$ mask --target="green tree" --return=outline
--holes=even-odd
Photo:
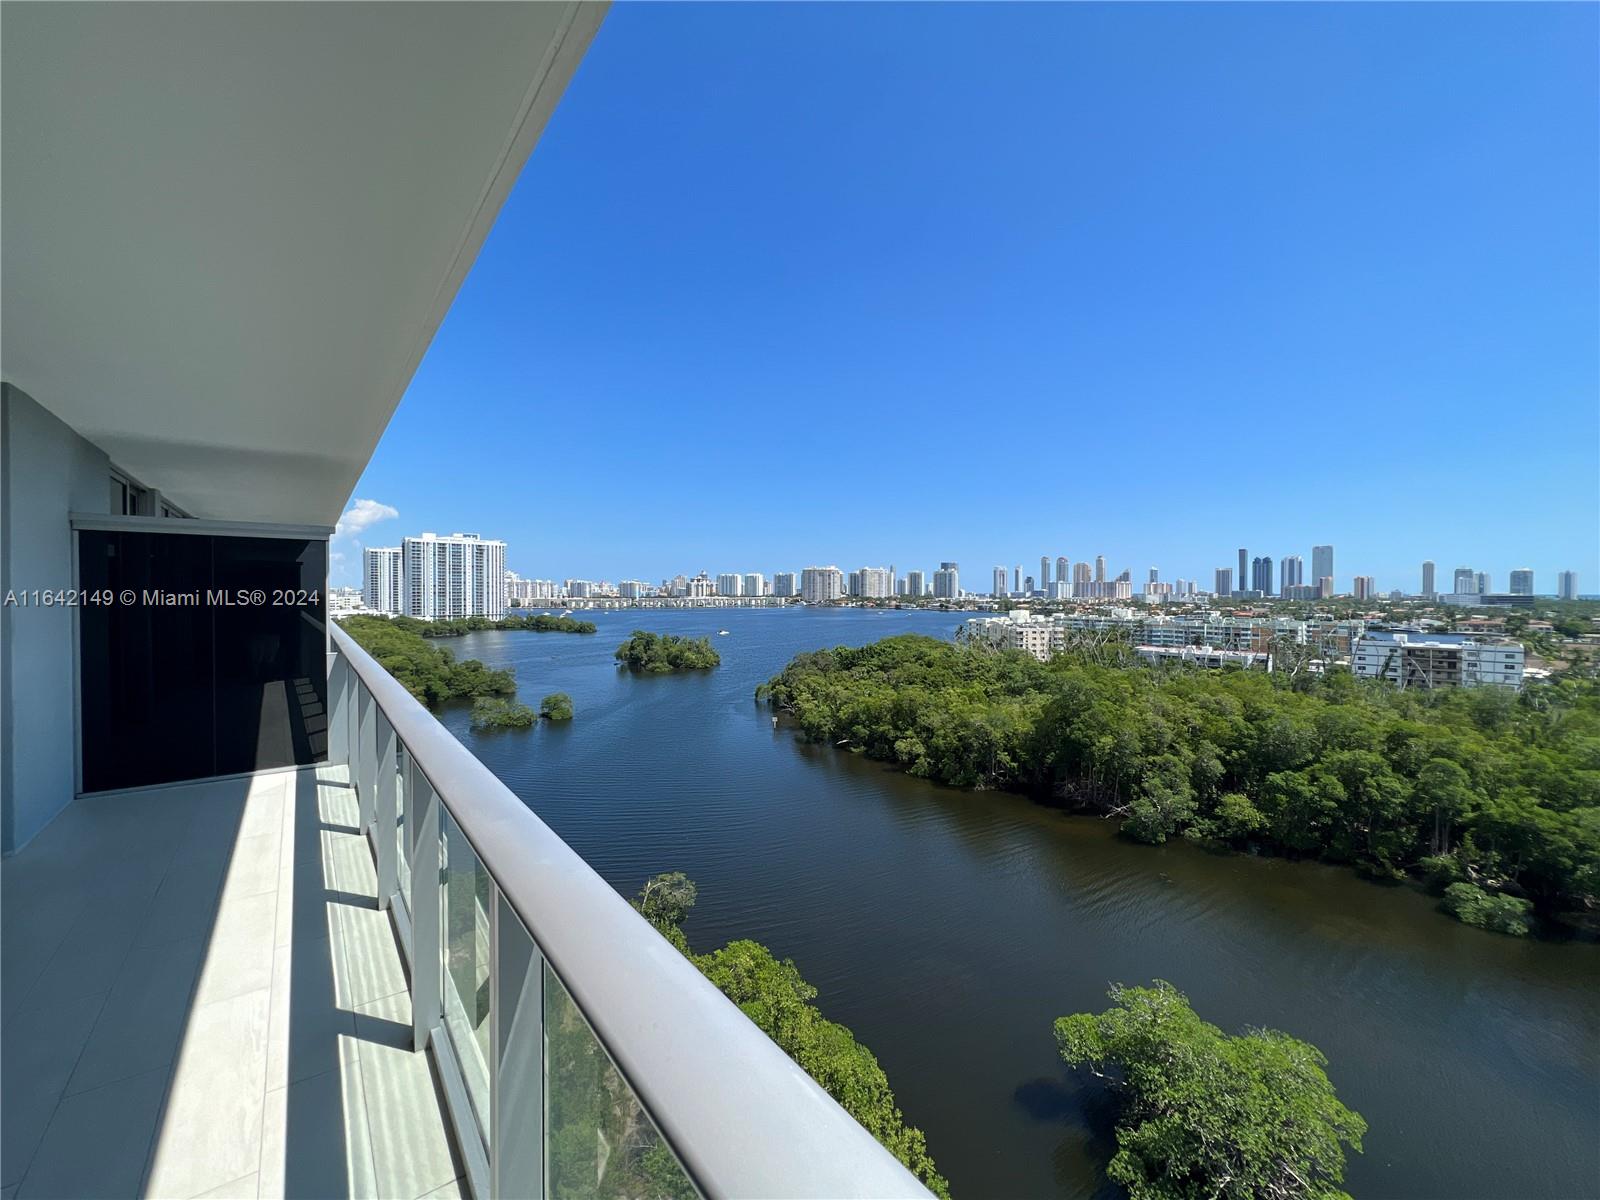
[[[1197,1016],[1181,992],[1159,980],[1152,989],[1114,985],[1109,992],[1114,1006],[1103,1013],[1066,1016],[1055,1021],[1055,1040],[1065,1061],[1108,1081],[1120,1093],[1122,1106],[1116,1133],[1118,1148],[1106,1172],[1136,1200],[1287,1200],[1343,1197],[1344,1145],[1360,1152],[1365,1120],[1339,1102],[1324,1070],[1326,1059],[1315,1047],[1275,1030],[1254,1030],[1232,1037]]]
[[[555,721],[562,721],[571,720],[573,716],[573,708],[571,698],[567,693],[560,692],[544,695],[540,705],[540,716]]]
[[[537,719],[533,710],[525,705],[497,697],[480,697],[474,701],[471,716],[471,726],[476,729],[519,729],[531,727]]]
[[[674,635],[637,630],[613,652],[615,659],[633,671],[653,673],[710,669],[720,665],[720,656],[706,637],[695,639]]]

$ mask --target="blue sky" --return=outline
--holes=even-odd
[[[961,562],[966,586],[986,590],[991,567],[1063,555],[1205,581],[1243,545],[1276,558],[1334,542],[1341,590],[1356,572],[1415,589],[1420,559],[1490,570],[1501,589],[1512,566],[1534,566],[1541,592],[1568,566],[1600,592],[1600,86],[1596,5],[618,5],[613,8],[505,207],[353,496],[399,513],[341,540],[346,551],[424,530],[470,529],[509,541],[509,566],[527,576],[656,579],[679,572]]]

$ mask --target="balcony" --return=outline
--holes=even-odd
[[[4,1197],[197,1196],[926,1196],[920,1184],[337,627],[329,660],[328,765],[79,798],[4,868]]]

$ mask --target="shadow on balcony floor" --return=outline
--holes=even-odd
[[[429,1058],[411,1050],[411,1015],[406,976],[388,916],[375,906],[376,878],[344,767],[326,767],[88,797],[77,801],[0,870],[0,996],[3,1000],[3,1111],[0,1115],[0,1198],[199,1197],[416,1197],[462,1195],[466,1188]]]

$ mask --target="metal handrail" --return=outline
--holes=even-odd
[[[444,805],[694,1182],[707,1197],[926,1197],[926,1188],[753,1023],[341,628],[330,622],[332,642],[362,683]]]

